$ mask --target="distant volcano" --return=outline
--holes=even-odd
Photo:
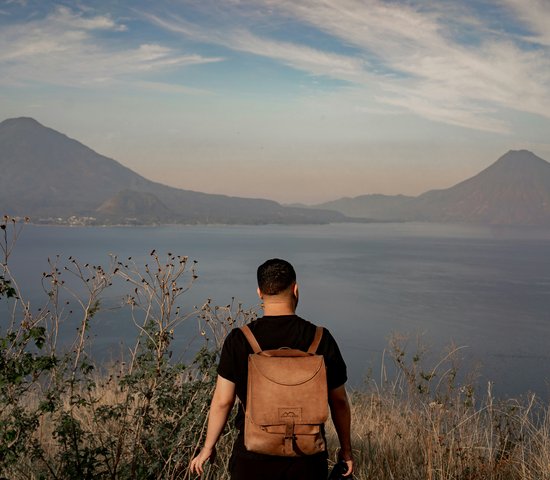
[[[380,220],[447,222],[505,225],[550,225],[550,163],[526,150],[512,150],[501,157],[493,164],[475,176],[447,189],[429,191],[417,197],[374,195],[365,195],[353,198],[344,198],[318,205],[315,207],[331,209],[352,216],[368,217]]]
[[[501,157],[493,164],[475,176],[447,189],[427,192],[419,197],[417,201],[420,214],[424,214],[428,220],[511,225],[539,225],[550,224],[550,164],[527,150],[510,151]]]

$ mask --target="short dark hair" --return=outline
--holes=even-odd
[[[257,276],[258,286],[261,292],[267,295],[276,295],[288,289],[296,280],[296,274],[292,265],[288,262],[281,259],[276,258],[268,260],[258,267],[257,272]]]

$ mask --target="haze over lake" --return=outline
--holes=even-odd
[[[488,379],[494,382],[494,391],[501,395],[517,395],[530,390],[547,397],[548,361],[550,357],[547,347],[550,328],[550,230],[476,227],[413,223],[409,224],[353,224],[314,226],[243,226],[88,228],[26,226],[11,260],[12,270],[34,302],[41,297],[40,274],[47,269],[47,258],[60,254],[66,258],[70,255],[84,262],[108,264],[110,252],[124,258],[131,255],[138,263],[146,263],[153,247],[160,253],[171,252],[197,260],[199,278],[184,302],[189,309],[210,297],[218,305],[228,304],[233,296],[247,307],[257,306],[255,272],[257,265],[267,258],[282,257],[291,261],[297,269],[301,294],[298,312],[301,316],[328,327],[338,340],[347,361],[352,385],[360,385],[367,374],[379,380],[381,358],[392,332],[410,333],[409,352],[414,351],[418,333],[436,355],[451,343],[467,347],[461,350],[466,369],[481,363],[480,385],[484,390]],[[102,355],[120,348],[120,343],[135,337],[135,328],[121,309],[106,310],[121,304],[122,289],[109,290],[104,303],[105,309],[92,326],[95,351]],[[196,322],[190,321],[189,325],[176,333],[177,344],[182,350],[189,341],[197,338]]]

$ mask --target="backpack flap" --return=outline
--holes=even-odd
[[[247,399],[247,403],[251,421],[257,425],[265,427],[290,423],[306,425],[317,425],[322,424],[328,419],[328,394],[326,380],[326,372],[323,355],[311,355],[296,357],[278,357],[259,354],[249,355],[248,373],[249,377],[249,389]]]

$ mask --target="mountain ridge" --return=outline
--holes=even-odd
[[[311,206],[283,205],[269,199],[237,197],[176,188],[151,181],[111,158],[99,154],[82,143],[40,123],[31,117],[5,119],[0,125],[0,213],[32,217],[45,222],[67,222],[69,218],[83,219],[88,224],[184,223],[255,224],[275,223],[294,224],[381,221],[416,221],[470,223],[498,225],[550,225],[550,163],[527,150],[510,150],[481,172],[448,188],[430,190],[418,196],[367,194],[351,198],[345,197]]]
[[[272,200],[248,198],[206,193],[172,187],[148,180],[115,160],[99,154],[79,141],[48,127],[29,117],[6,119],[0,123],[0,168],[3,173],[0,179],[0,207],[4,213],[44,219],[77,217],[86,218],[87,222],[108,223],[126,223],[126,215],[133,222],[152,222],[150,213],[140,220],[135,218],[136,210],[123,213],[124,202],[119,198],[116,208],[100,208],[110,199],[115,198],[120,192],[129,191],[141,193],[141,198],[134,196],[133,202],[145,202],[145,196],[152,195],[172,214],[162,218],[162,223],[228,223],[232,224],[293,223],[321,223],[355,221],[338,212],[328,210],[285,207]],[[155,202],[148,196],[150,205]],[[158,211],[163,210],[157,203]]]
[[[379,195],[363,195],[352,198],[343,198],[315,205],[316,208],[326,208],[335,210],[350,216],[359,215],[382,221],[419,221],[465,223],[499,225],[550,225],[550,163],[527,150],[510,150],[481,172],[446,189],[430,190],[416,197]]]

